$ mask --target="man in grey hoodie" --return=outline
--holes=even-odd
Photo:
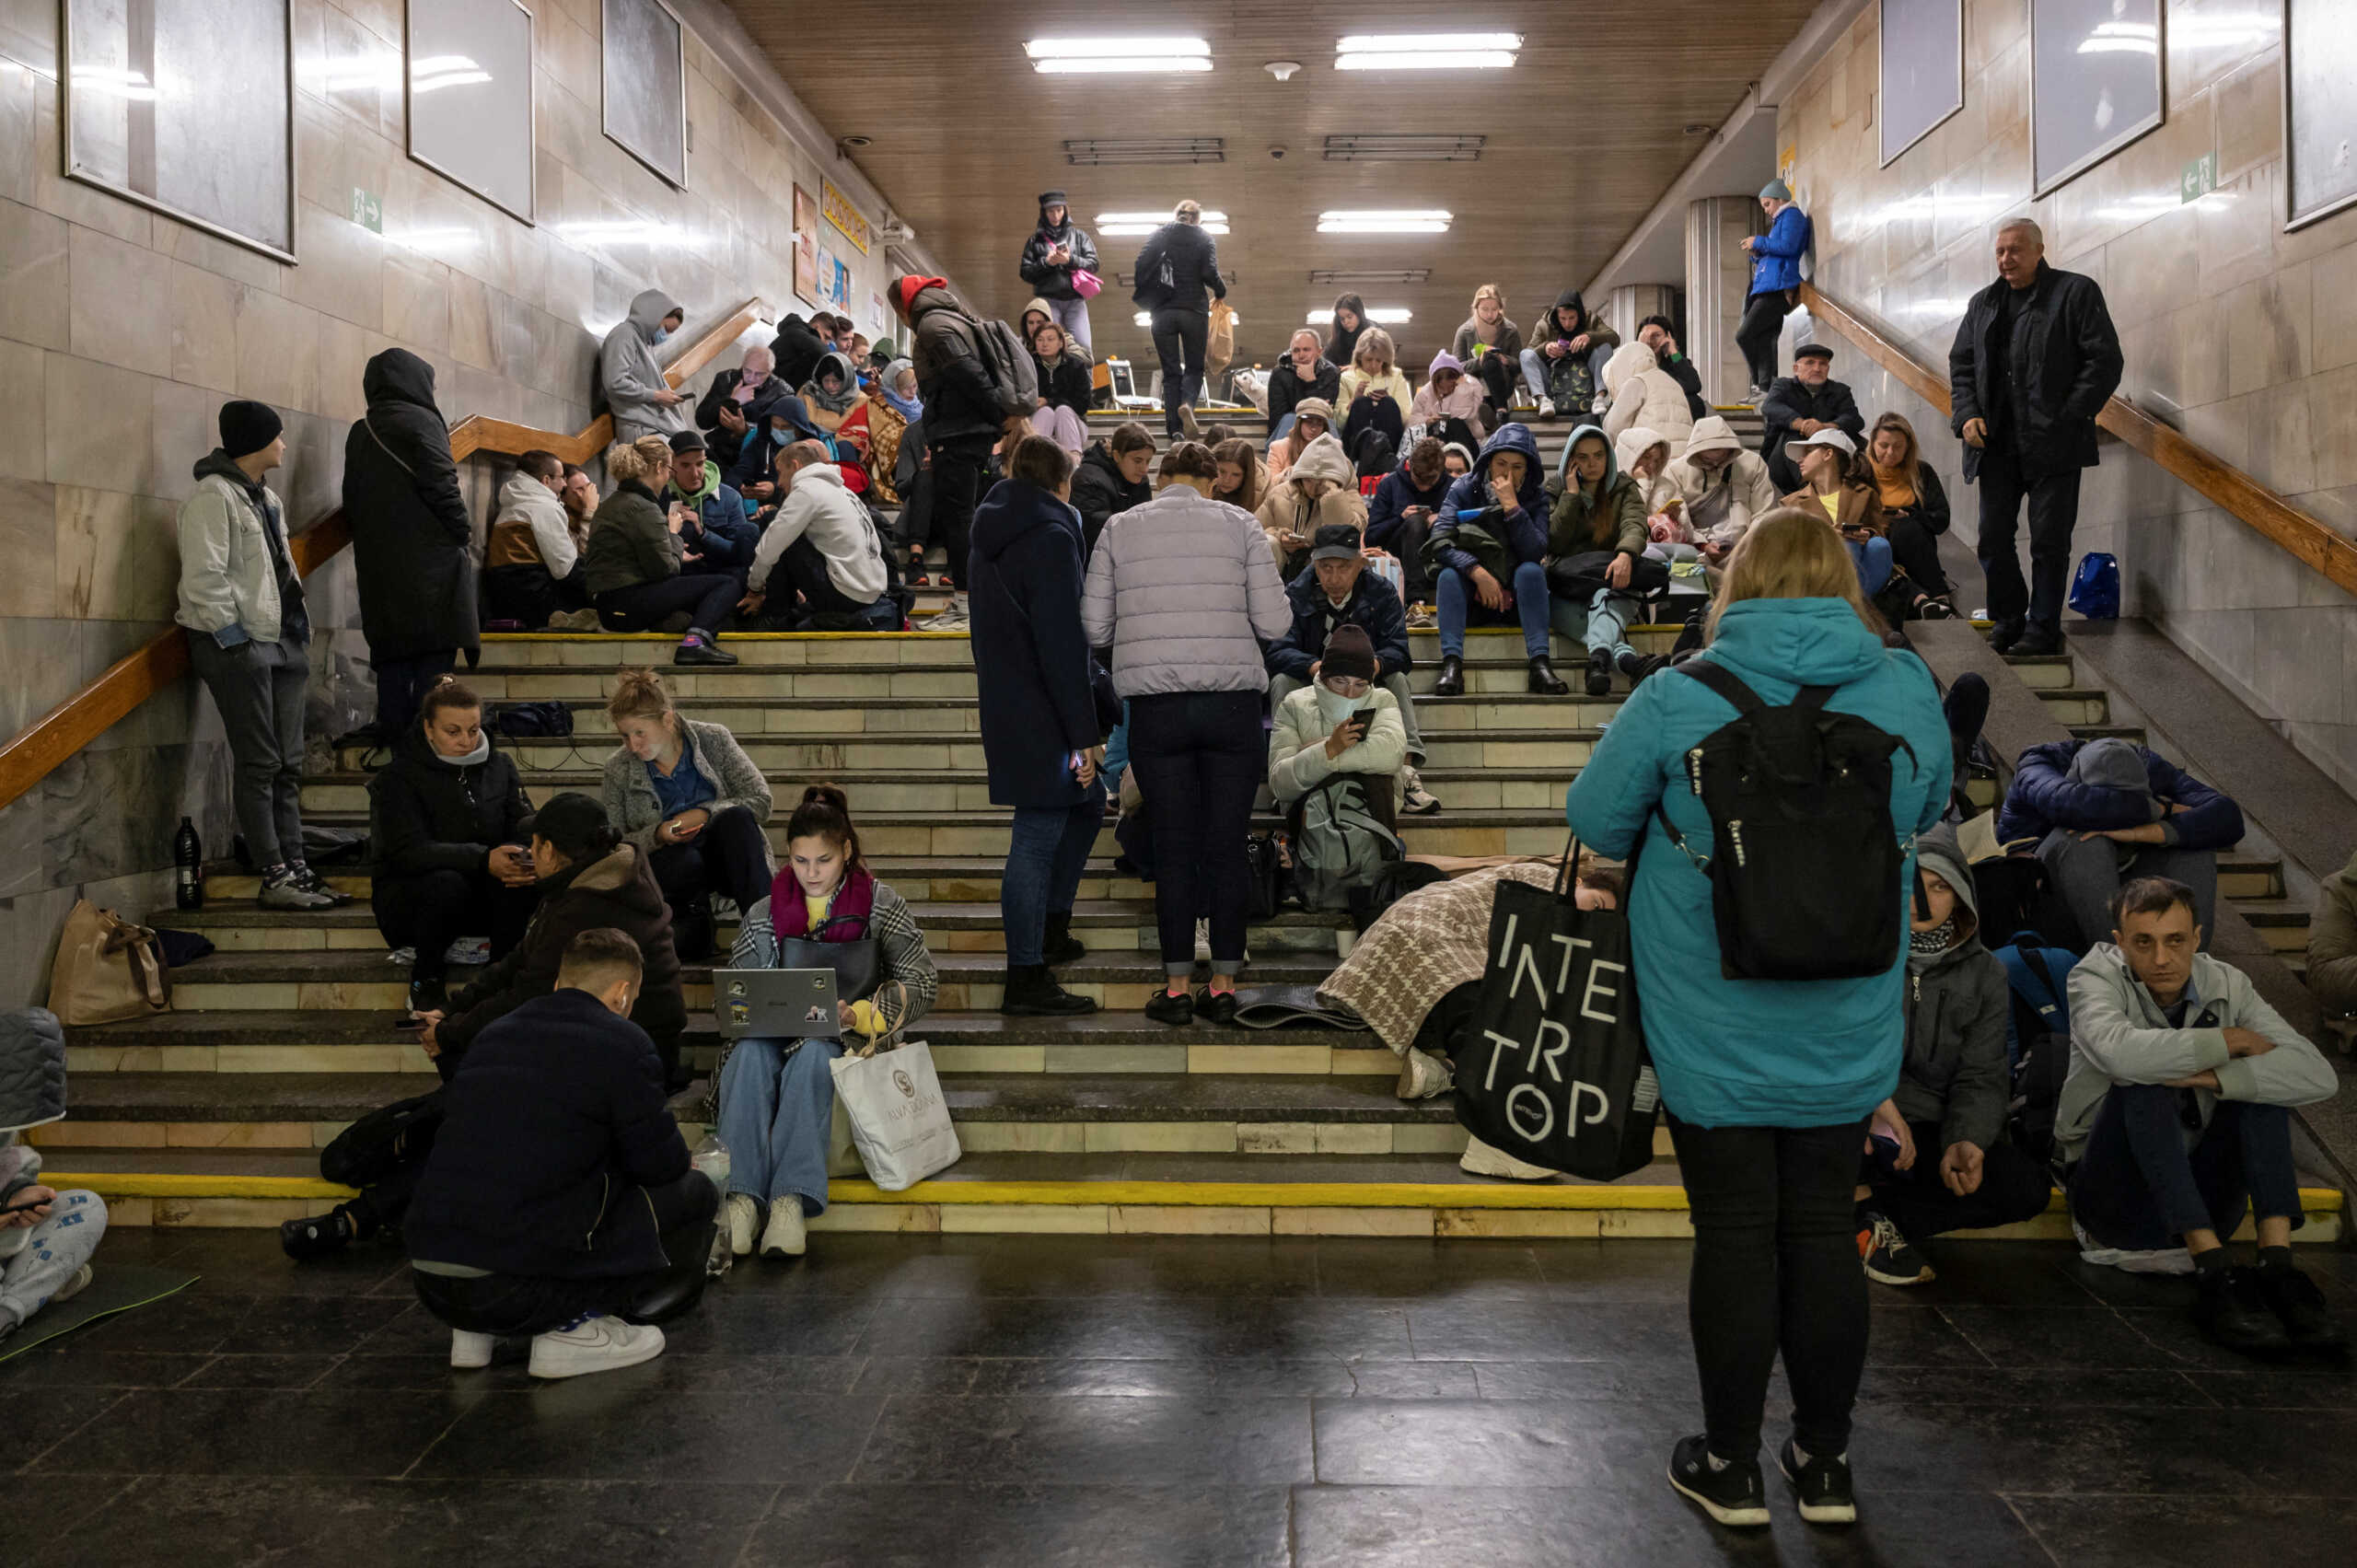
[[[661,289],[647,288],[633,297],[626,319],[606,335],[599,357],[600,381],[614,421],[616,441],[625,443],[649,434],[666,436],[694,429],[691,397],[670,388],[653,351],[683,323],[684,309]]]
[[[1946,1231],[2017,1224],[2046,1211],[2052,1191],[2048,1171],[2007,1136],[2006,1022],[2010,1003],[2005,970],[1980,941],[1973,879],[1958,848],[1954,828],[1944,826],[1918,838],[1918,883],[1911,917],[1905,1054],[1897,1088],[1874,1115],[1868,1155],[1857,1191],[1860,1248],[1868,1277],[1894,1286],[1927,1283],[1935,1275],[1910,1243]]]
[[[2331,1098],[2337,1079],[2322,1054],[2261,999],[2244,972],[2200,952],[2191,889],[2163,877],[2131,880],[2113,900],[2113,942],[2097,945],[2070,973],[2071,1062],[2056,1113],[2055,1136],[2084,1260],[2137,1272],[2198,1274],[2197,1322],[2219,1343],[2245,1352],[2340,1345],[2342,1336],[2318,1289],[2292,1264],[2290,1233],[2304,1222],[2292,1155],[2289,1109]],[[2225,1247],[2248,1208],[2256,1214],[2258,1267],[2231,1267]]]

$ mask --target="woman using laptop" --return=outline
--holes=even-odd
[[[937,972],[907,902],[865,868],[843,790],[822,783],[807,788],[786,828],[788,864],[776,877],[770,895],[747,910],[730,959],[730,969],[834,967],[839,977],[863,970],[873,977],[868,984],[838,986],[839,1031],[874,1037],[912,1023],[928,1010],[938,993]],[[824,1212],[828,1198],[827,1159],[834,1098],[830,1063],[842,1053],[840,1040],[748,1037],[733,1043],[716,1073],[716,1131],[731,1155],[729,1188],[722,1216],[734,1255],[751,1254],[757,1235],[764,1257],[799,1256],[807,1250],[806,1218]],[[814,955],[808,944],[866,945],[869,954]]]

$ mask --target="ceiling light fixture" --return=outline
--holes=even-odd
[[[1487,138],[1480,134],[1353,134],[1327,135],[1322,155],[1327,161],[1479,161]]]
[[[1213,68],[1207,41],[1200,38],[1110,37],[1030,40],[1024,46],[1035,71],[1044,74],[1155,73],[1210,72]]]
[[[1224,137],[1173,137],[1069,139],[1061,144],[1068,164],[1075,166],[1224,163]]]
[[[1097,234],[1109,237],[1130,237],[1148,235],[1175,218],[1174,209],[1167,208],[1157,212],[1125,212],[1101,213],[1097,215]],[[1201,226],[1207,234],[1223,235],[1229,233],[1227,215],[1220,211],[1205,211],[1201,215]]]
[[[1337,41],[1335,67],[1339,70],[1376,70],[1506,68],[1515,65],[1523,35],[1513,33],[1348,35]]]
[[[1412,320],[1412,311],[1406,308],[1376,307],[1368,308],[1364,315],[1367,321],[1381,325],[1405,324]],[[1305,324],[1314,326],[1327,325],[1331,321],[1332,312],[1330,308],[1325,309],[1311,309],[1305,319]]]
[[[1336,210],[1319,214],[1318,232],[1341,234],[1435,234],[1446,232],[1454,218],[1446,210]]]
[[[1429,268],[1344,270],[1315,269],[1308,273],[1308,281],[1312,285],[1350,287],[1358,286],[1421,285],[1429,282],[1431,272]]]

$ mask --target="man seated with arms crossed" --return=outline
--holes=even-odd
[[[664,1071],[651,1039],[628,1018],[643,976],[639,948],[623,932],[596,927],[568,942],[552,993],[524,1003],[482,1030],[464,1057],[446,1093],[445,1118],[402,1227],[419,1300],[452,1330],[451,1365],[463,1369],[490,1365],[497,1341],[529,1336],[531,1375],[551,1379],[628,1366],[654,1358],[665,1346],[659,1323],[691,1308],[702,1295],[719,1201],[713,1180],[694,1167],[665,1097]]]
[[[2332,1098],[2337,1077],[2322,1055],[2264,1002],[2241,970],[2200,952],[2192,890],[2178,881],[2148,877],[2130,881],[2112,900],[2113,942],[2096,945],[2068,979],[2073,1056],[2056,1115],[2055,1137],[2084,1260],[2137,1272],[2196,1273],[2200,1281],[2194,1319],[2218,1343],[2244,1352],[2340,1345],[2342,1334],[2316,1285],[2292,1264],[2290,1232],[2303,1223],[2292,1154],[2289,1109]],[[2232,1267],[2224,1246],[2248,1208],[2257,1215],[2258,1267]]]

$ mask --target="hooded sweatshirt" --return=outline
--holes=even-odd
[[[692,405],[685,401],[668,405],[655,400],[670,389],[654,352],[662,336],[664,318],[681,308],[664,291],[649,287],[633,297],[625,320],[611,330],[604,340],[599,364],[601,383],[614,420],[616,441],[627,442],[650,433],[667,436],[694,428]]]
[[[1653,350],[1642,342],[1623,343],[1605,364],[1604,380],[1612,401],[1602,424],[1607,434],[1615,437],[1631,425],[1648,425],[1671,442],[1672,458],[1681,454],[1695,424],[1684,389],[1659,366]]]
[[[1637,484],[1622,472],[1608,438],[1596,424],[1579,425],[1563,445],[1555,478],[1546,487],[1554,494],[1549,519],[1548,553],[1560,558],[1606,551],[1641,557],[1649,540],[1643,500]],[[1602,440],[1607,449],[1605,472],[1591,493],[1571,472],[1572,451],[1585,438]]]
[[[1713,413],[1696,421],[1683,457],[1675,457],[1665,470],[1685,504],[1685,520],[1695,540],[1729,547],[1742,537],[1755,518],[1776,506],[1777,495],[1765,459],[1742,446],[1724,419]],[[1734,451],[1734,459],[1713,472],[1706,472],[1692,460],[1698,454],[1717,450]]]
[[[1355,471],[1336,436],[1328,433],[1313,439],[1269,492],[1257,514],[1282,573],[1289,553],[1298,553],[1301,546],[1289,552],[1279,537],[1288,531],[1311,540],[1319,527],[1341,523],[1363,531],[1366,516],[1365,503],[1357,491]],[[1305,482],[1317,479],[1330,481],[1333,486],[1313,502],[1305,492]]]
[[[486,542],[485,565],[491,568],[517,565],[542,565],[553,578],[562,579],[571,574],[579,553],[562,499],[538,478],[519,469],[504,482],[498,494],[498,506]]]
[[[1448,539],[1461,522],[1478,522],[1500,538],[1513,564],[1539,561],[1548,553],[1547,490],[1538,447],[1526,425],[1509,421],[1486,442],[1468,472],[1453,482],[1435,518],[1430,546],[1440,567],[1456,569],[1468,575],[1481,563]],[[1503,452],[1515,452],[1524,458],[1524,477],[1516,494],[1517,510],[1500,513],[1490,487],[1489,473],[1494,459]]]
[[[884,595],[888,581],[881,544],[864,504],[846,490],[839,464],[815,461],[797,469],[781,506],[762,535],[753,556],[750,580],[757,587],[769,582],[770,575],[789,546],[807,533],[824,559],[829,581],[845,597],[863,605],[873,603]]]
[[[1956,894],[1951,942],[1938,952],[1909,954],[1909,993],[1905,1051],[1894,1101],[1907,1121],[1934,1123],[1940,1128],[1940,1149],[1966,1141],[1986,1151],[2004,1135],[2011,1090],[2005,1043],[2010,994],[2003,965],[1984,946],[1979,932],[1975,885],[1950,826],[1941,826],[1917,840],[1918,871],[1938,876]]]
[[[1593,353],[1596,348],[1616,346],[1620,342],[1618,334],[1599,317],[1589,313],[1579,288],[1572,287],[1562,291],[1545,319],[1530,335],[1530,347],[1541,350],[1546,343],[1559,341],[1567,342],[1585,333],[1590,340],[1583,353]],[[1561,326],[1557,312],[1567,308],[1577,312],[1574,326],[1567,330]]]
[[[1646,451],[1655,446],[1666,444],[1666,438],[1660,433],[1643,425],[1631,425],[1620,433],[1614,443],[1615,464],[1638,485],[1642,501],[1649,517],[1678,499],[1676,488],[1666,476],[1667,459],[1650,481],[1638,479],[1633,470]]]
[[[1483,387],[1476,378],[1463,374],[1463,363],[1453,354],[1444,350],[1434,355],[1429,366],[1427,383],[1416,392],[1409,415],[1411,424],[1428,424],[1448,416],[1464,420],[1473,431],[1476,439],[1481,439],[1484,434],[1479,417],[1484,396]],[[1446,369],[1456,371],[1462,377],[1454,391],[1444,400],[1437,393],[1430,377]]]

